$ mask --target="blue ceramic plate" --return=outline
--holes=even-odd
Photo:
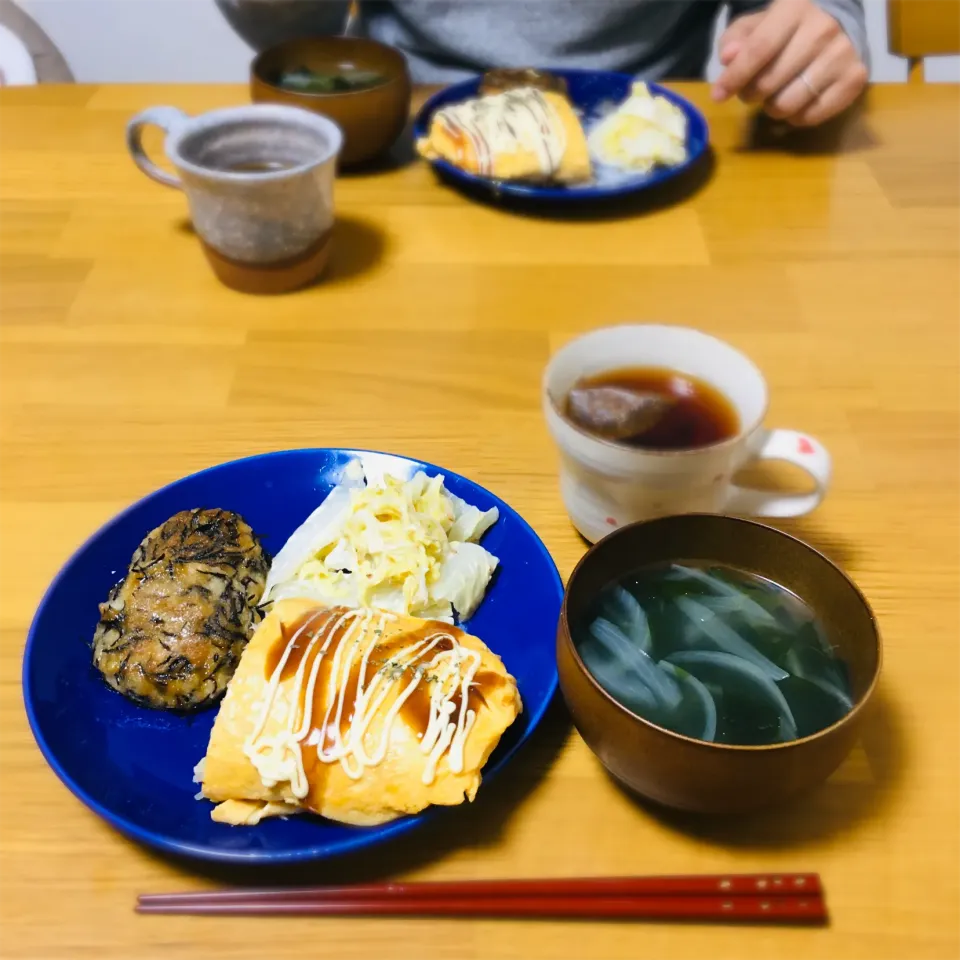
[[[266,454],[218,465],[164,487],[122,512],[87,541],[66,564],[45,594],[27,637],[22,684],[29,721],[42,753],[60,778],[86,805],[130,837],[172,853],[218,861],[287,862],[321,859],[372,845],[410,830],[430,817],[430,811],[377,827],[350,827],[307,815],[271,820],[246,829],[212,822],[210,802],[195,799],[194,766],[204,754],[217,707],[189,717],[140,708],[107,687],[92,665],[91,641],[98,618],[98,605],[125,571],[134,551],[145,534],[181,509],[218,506],[242,514],[272,555],[336,484],[346,464],[359,456],[370,480],[385,472],[404,478],[421,468],[431,475],[442,472],[450,491],[483,510],[497,505],[501,517],[483,539],[484,546],[501,559],[500,568],[468,628],[498,653],[517,680],[524,705],[522,714],[507,732],[485,768],[483,790],[497,789],[493,775],[505,767],[541,720],[557,686],[555,637],[563,584],[550,555],[530,526],[510,506],[469,480],[427,464],[391,455],[336,449],[307,449]]]
[[[543,187],[526,184],[495,181],[463,172],[446,161],[433,161],[434,167],[452,180],[462,185],[484,190],[494,195],[564,203],[624,196],[644,190],[677,176],[694,165],[705,152],[709,140],[707,123],[702,114],[688,101],[674,92],[655,83],[648,83],[651,92],[662,95],[678,106],[685,114],[688,122],[687,161],[675,167],[659,167],[648,173],[635,174],[598,167],[596,183],[567,187]],[[625,101],[636,78],[623,73],[581,70],[549,70],[567,81],[569,99],[580,116],[586,131],[613,107]],[[427,135],[431,118],[438,109],[477,96],[481,78],[477,77],[442,90],[427,101],[415,120],[414,137],[418,139]]]

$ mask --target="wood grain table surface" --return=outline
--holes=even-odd
[[[862,115],[828,131],[781,139],[738,104],[711,106],[705,85],[677,85],[709,115],[716,157],[698,176],[616,216],[548,219],[473,204],[443,186],[419,163],[339,180],[337,249],[329,278],[315,289],[279,299],[250,298],[218,287],[189,228],[182,194],[155,185],[136,170],[124,150],[123,124],[140,107],[167,102],[194,112],[247,99],[240,86],[44,87],[0,94],[0,434],[2,573],[0,580],[0,814],[3,957],[195,960],[514,958],[950,958],[958,956],[960,824],[958,804],[958,259],[960,183],[957,87],[915,85],[875,88]],[[27,726],[19,691],[25,630],[47,583],[78,543],[130,501],[188,472],[242,455],[312,444],[379,448],[438,462],[491,488],[533,523],[566,577],[584,549],[565,516],[557,490],[556,457],[538,410],[539,378],[551,350],[581,330],[629,320],[693,325],[748,351],[769,377],[772,425],[800,427],[821,438],[835,457],[835,478],[827,501],[813,516],[784,525],[845,566],[873,602],[884,635],[886,663],[877,703],[854,754],[822,789],[781,810],[742,822],[705,821],[655,812],[614,786],[557,707],[522,757],[458,816],[343,862],[260,879],[295,881],[743,871],[820,870],[826,883],[833,925],[821,931],[555,922],[149,918],[131,912],[136,892],[198,887],[249,876],[167,861],[117,835],[70,794],[42,760]]]

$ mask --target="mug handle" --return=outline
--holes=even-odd
[[[832,466],[830,455],[821,443],[808,435],[790,429],[775,429],[766,433],[759,447],[747,463],[768,460],[782,460],[798,466],[810,475],[816,483],[816,490],[807,494],[780,494],[775,492],[733,485],[726,508],[733,513],[765,517],[784,518],[804,515],[815,509],[824,498],[830,481]]]
[[[129,151],[139,169],[152,179],[166,186],[182,189],[182,183],[180,178],[163,170],[149,159],[142,145],[142,136],[143,128],[148,125],[155,125],[160,127],[169,135],[182,125],[188,118],[187,114],[177,108],[169,106],[159,106],[149,108],[139,113],[129,121],[126,130],[126,140]]]

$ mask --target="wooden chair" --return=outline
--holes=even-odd
[[[51,39],[37,23],[16,4],[9,0],[0,0],[0,26],[11,33],[23,44],[32,61],[34,77],[32,82],[49,83],[72,83],[75,79],[63,55]]]
[[[891,52],[909,60],[911,81],[923,79],[923,58],[928,56],[960,54],[960,0],[888,0],[889,43]]]
[[[37,74],[34,62],[28,49],[21,39],[0,22],[0,86],[15,86],[34,85],[37,81]]]

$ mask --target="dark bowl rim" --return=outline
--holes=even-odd
[[[795,749],[827,736],[854,721],[874,696],[882,672],[883,660],[882,640],[876,616],[870,604],[854,580],[826,555],[801,539],[772,526],[751,519],[721,514],[699,513],[670,515],[637,521],[618,528],[593,544],[579,560],[566,582],[558,627],[562,641],[568,647],[578,668],[601,696],[629,718],[670,739],[680,741],[698,748],[736,753],[753,753],[758,754]],[[573,639],[568,612],[568,601],[575,582],[584,567],[593,560],[601,547],[613,539],[641,526],[681,519],[705,519],[755,527],[796,543],[819,558],[851,587],[867,613],[872,630],[877,656],[877,664],[869,685],[850,711],[834,723],[805,737],[788,741],[757,745],[719,743],[687,736],[659,725],[631,711],[612,696],[594,677],[582,660]]]
[[[321,101],[333,98],[350,98],[371,93],[397,83],[409,82],[409,69],[405,57],[399,49],[372,39],[360,37],[329,36],[318,35],[289,39],[260,51],[254,58],[250,68],[251,78],[274,90],[305,99]],[[335,43],[341,41],[348,41],[380,49],[397,56],[399,63],[397,71],[386,77],[382,82],[356,90],[326,93],[306,91],[293,91],[283,87],[267,78],[262,69],[264,60],[288,47],[309,42]]]

